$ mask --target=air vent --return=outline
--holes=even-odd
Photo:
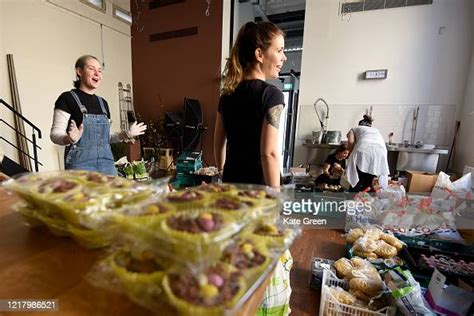
[[[368,11],[373,10],[394,8],[410,6],[419,5],[428,5],[433,3],[433,0],[363,0],[365,1],[360,1],[347,3],[343,3],[341,7],[341,13],[344,14],[356,12]]]
[[[364,11],[372,10],[383,9],[384,8],[385,0],[366,0],[364,4]]]
[[[185,0],[154,0],[149,3],[149,8],[150,10],[160,8],[166,6],[172,5],[180,3],[185,2]]]
[[[354,2],[350,3],[346,3],[342,5],[342,13],[358,12],[363,11],[363,8],[364,2]]]
[[[192,28],[187,28],[170,31],[167,32],[157,33],[149,35],[149,42],[153,42],[171,39],[181,37],[196,35],[198,34],[198,27],[190,27]]]
[[[386,0],[386,3],[385,8],[393,8],[402,7],[406,6],[407,2],[406,0]]]

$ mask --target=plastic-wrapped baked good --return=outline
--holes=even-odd
[[[155,222],[165,217],[165,215],[173,213],[176,211],[176,207],[169,203],[164,202],[160,199],[154,199],[152,200],[147,200],[141,204],[135,205],[129,205],[117,210],[111,215],[115,223],[119,224],[121,227],[137,224],[143,226],[147,226],[151,225]]]
[[[354,278],[349,281],[349,288],[355,291],[360,291],[362,292],[371,298],[375,296],[381,291],[382,291],[384,287],[383,282],[381,279],[377,280],[378,279],[358,278]]]
[[[364,231],[360,228],[354,228],[356,229],[351,229],[347,235],[345,237],[347,243],[352,244],[358,239],[364,235]]]
[[[355,298],[359,299],[364,302],[367,303],[368,303],[371,301],[371,297],[366,294],[363,292],[359,290],[355,290],[351,288],[350,290],[349,288],[349,293],[355,297]]]
[[[26,205],[19,205],[17,209],[21,214],[27,218],[30,223],[32,221],[36,224],[41,224],[47,226],[48,230],[54,235],[60,237],[68,236],[73,238],[80,244],[86,248],[99,248],[107,246],[110,244],[110,233],[106,230],[102,230],[90,229],[82,225],[77,225],[71,224],[64,220],[50,217],[45,214],[34,209]]]
[[[346,279],[359,278],[367,278],[373,280],[381,280],[381,278],[377,270],[374,265],[371,264],[368,260],[364,260],[360,258],[358,258],[360,260],[351,260],[351,262],[357,262],[357,268],[356,266],[345,275]],[[358,257],[355,257],[352,259],[356,258]]]
[[[397,251],[401,251],[404,245],[399,239],[392,235],[387,233],[384,233],[380,235],[380,239],[384,241],[397,249]]]
[[[99,186],[103,186],[107,184],[114,177],[110,177],[101,173],[93,171],[79,170],[71,170],[70,169],[69,174],[90,187]]]
[[[179,210],[204,208],[209,199],[209,193],[192,189],[186,189],[188,190],[183,190],[175,192],[170,193],[163,199],[167,202],[175,206]]]
[[[238,272],[233,272],[232,269],[223,264],[220,264],[194,273],[190,270],[179,270],[167,273],[164,278],[163,285],[166,296],[171,305],[175,307],[181,315],[191,315],[195,316],[206,315],[222,315],[226,308],[234,306],[243,293],[245,286],[244,280]]]
[[[366,264],[367,261],[359,257],[353,257],[352,259],[351,257],[351,262],[354,267],[357,268],[358,268]]]
[[[50,217],[54,217],[63,218],[62,210],[56,201],[61,202],[63,198],[74,196],[76,193],[80,193],[82,186],[80,182],[74,179],[57,176],[46,177],[44,174],[44,177],[32,177],[24,176],[7,186],[7,188],[12,189],[32,207],[36,209],[41,210]]]
[[[278,201],[276,197],[272,194],[262,189],[261,190],[257,189],[239,189],[237,193],[237,196],[255,201],[258,206],[267,207],[265,208],[272,207],[276,207],[278,203]]]
[[[364,251],[356,249],[353,252],[354,255],[365,258],[370,259],[376,259],[379,257],[373,252]]]
[[[207,206],[211,208],[219,210],[227,213],[237,219],[247,220],[256,219],[261,213],[261,208],[257,207],[255,201],[237,196],[232,196],[220,195],[215,198],[211,200]]]
[[[113,254],[106,259],[104,263],[109,265],[114,275],[119,280],[125,291],[129,295],[141,299],[152,292],[158,293],[161,289],[161,283],[166,272],[171,266],[171,262],[162,258],[157,257],[153,254],[149,252],[142,252],[137,254],[127,251],[120,251]]]
[[[294,231],[290,229],[274,224],[259,222],[256,226],[252,228],[251,233],[252,238],[260,241],[266,245],[266,247],[270,249],[275,248],[285,248],[289,241],[293,239]]]
[[[199,210],[173,213],[165,216],[156,229],[150,226],[150,231],[156,233],[158,238],[153,243],[167,250],[178,260],[185,261],[198,261],[202,258],[210,259],[218,259],[225,245],[225,241],[237,232],[240,228],[239,224],[226,214],[217,210],[207,209],[205,210]]]
[[[389,244],[382,240],[379,240],[376,248],[373,252],[379,257],[386,258],[391,258],[397,255],[397,249],[393,246],[389,245]]]
[[[243,275],[249,283],[253,283],[270,263],[270,255],[263,245],[259,244],[253,240],[245,238],[235,243],[228,245],[223,252],[221,259],[222,261],[235,267],[241,271]]]
[[[330,294],[340,303],[348,305],[353,305],[355,302],[357,298],[353,295],[350,293],[339,287],[328,287]]]
[[[383,234],[382,230],[381,230],[377,228],[370,228],[365,231],[364,236],[368,238],[367,239],[375,240],[379,240],[380,239],[380,235]]]
[[[203,184],[194,188],[195,190],[219,195],[224,194],[229,195],[233,195],[237,194],[237,188],[235,185],[223,183],[219,184],[220,183],[212,183],[208,184]]]
[[[126,204],[139,202],[151,196],[155,192],[153,187],[140,185],[130,181],[116,177],[108,177],[94,172],[73,170],[75,171],[47,172],[24,175],[19,178],[9,182],[6,187],[18,193],[24,201],[39,212],[51,218],[57,218],[76,225],[84,224],[88,226],[99,221],[102,214]]]
[[[354,252],[355,250],[363,252],[373,252],[378,246],[377,241],[376,241],[365,236],[360,238],[354,243],[353,248]]]
[[[165,300],[163,293],[162,281],[165,274],[172,265],[172,262],[166,258],[158,257],[153,253],[144,251],[139,247],[137,248],[125,248],[112,253],[93,266],[85,278],[93,284],[126,295],[132,300],[142,305],[155,308],[160,308]]]
[[[350,260],[346,258],[341,258],[334,262],[334,268],[336,269],[337,275],[338,277],[343,278],[354,268],[352,263],[351,260]]]
[[[153,187],[140,184],[131,180],[118,177],[112,178],[108,177],[108,183],[102,186],[98,186],[93,189],[97,194],[103,196],[107,201],[106,207],[111,208],[118,208],[123,206],[141,202],[151,197],[155,193]]]

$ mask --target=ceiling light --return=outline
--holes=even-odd
[[[288,48],[286,48],[285,47],[284,52],[291,52],[302,51],[303,49],[303,47],[292,47]]]

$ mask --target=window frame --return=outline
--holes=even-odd
[[[96,5],[91,2],[89,1],[91,0],[78,0],[82,3],[103,13],[106,13],[106,0],[101,0],[101,6]]]
[[[132,25],[133,21],[132,13],[124,9],[118,5],[114,3],[113,6],[112,14],[114,18],[120,21],[129,25]],[[124,19],[116,14],[117,11],[120,11],[125,14],[129,16],[132,21],[129,21]]]

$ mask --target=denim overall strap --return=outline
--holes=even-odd
[[[83,114],[87,114],[87,110],[83,104],[81,102],[77,94],[72,90],[70,92],[73,97],[75,100],[80,109]]]
[[[110,123],[106,114],[105,106],[101,97],[97,97],[103,114],[88,114],[87,110],[80,100],[75,92],[71,91],[77,104],[83,113],[83,133],[79,141],[71,146],[65,157],[65,165],[66,169],[74,169],[96,171],[109,175],[116,175],[113,156],[109,142],[110,134]]]
[[[105,107],[103,101],[103,99],[101,97],[97,96],[101,109],[103,114],[107,116],[107,111],[106,113]]]

